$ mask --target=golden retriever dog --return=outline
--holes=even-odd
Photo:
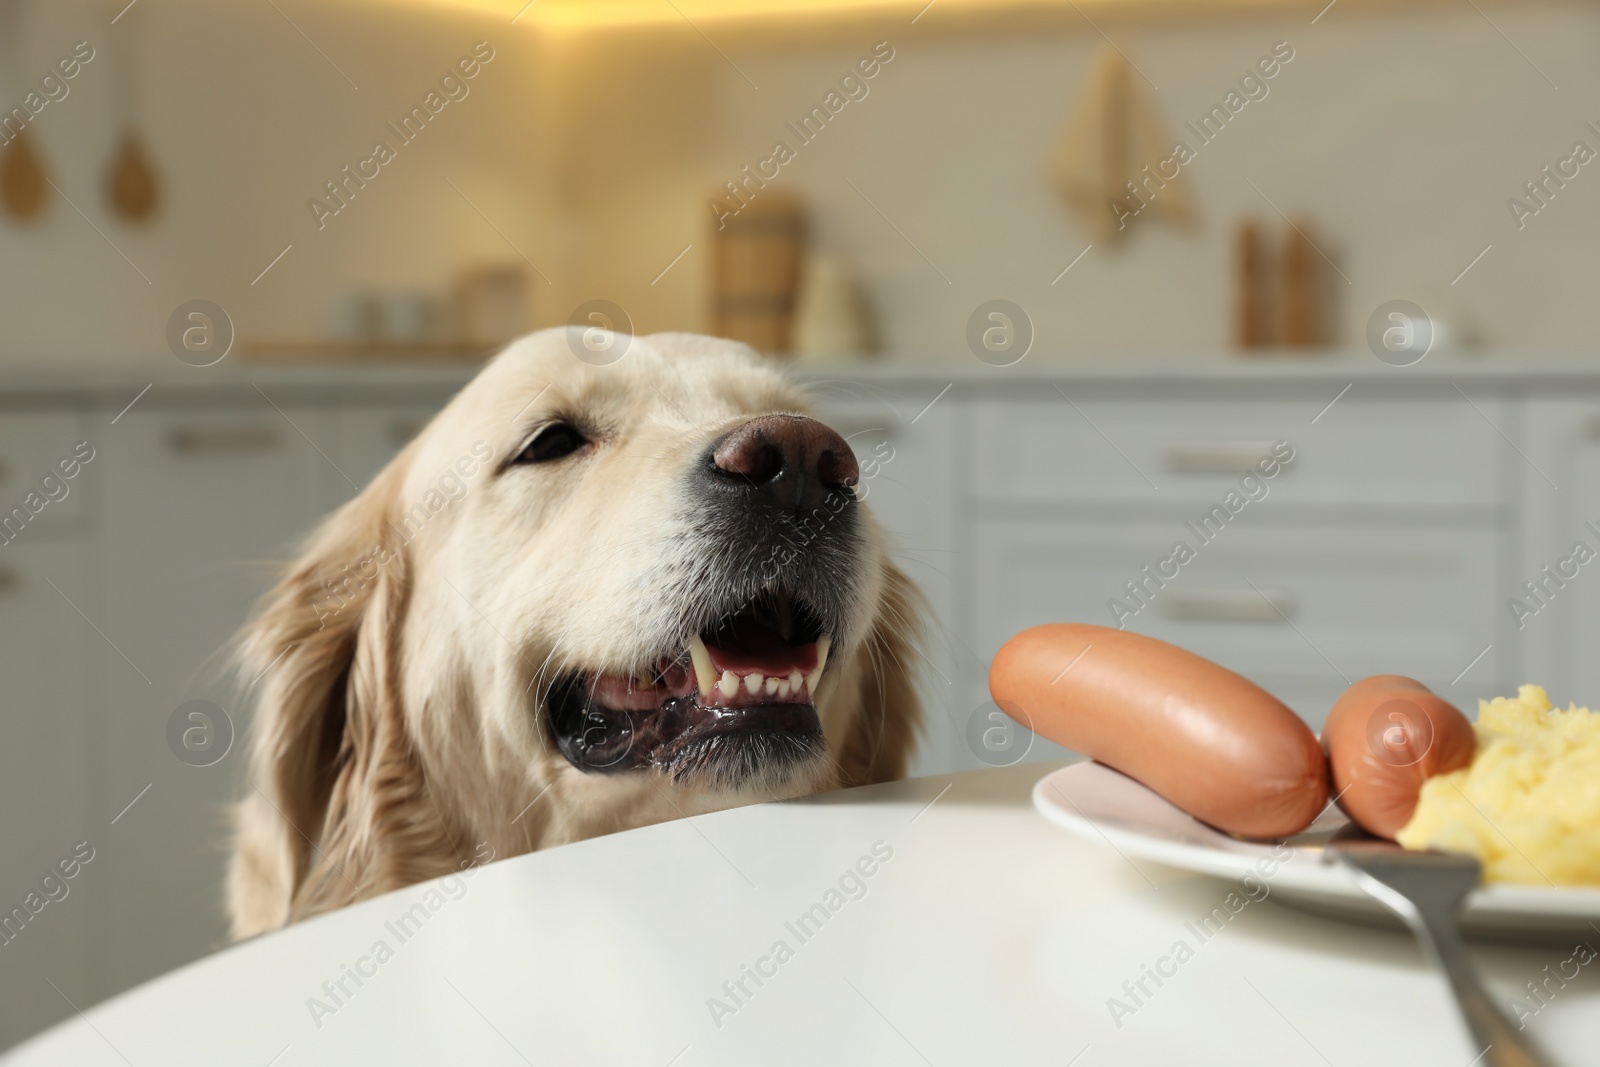
[[[622,358],[600,366],[575,331],[553,329],[526,337],[496,356],[357,497],[324,520],[243,633],[242,673],[258,682],[246,797],[238,807],[228,894],[236,939],[450,872],[490,854],[498,858],[692,814],[903,776],[920,720],[912,670],[917,593],[887,557],[881,533],[858,496],[859,467],[845,439],[807,414],[799,388],[743,344],[684,334],[608,338]]]

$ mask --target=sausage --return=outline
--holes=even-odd
[[[1372,834],[1390,839],[1409,821],[1416,808],[1423,783],[1430,777],[1470,765],[1476,752],[1477,739],[1471,722],[1457,709],[1414,679],[1395,675],[1378,675],[1356,682],[1334,703],[1321,732],[1338,804],[1353,821]]]
[[[1138,634],[1094,625],[1057,623],[1034,627],[1010,639],[997,654],[989,674],[990,693],[1003,711],[1046,738],[1088,756],[1138,780],[1189,814],[1222,830],[1247,837],[1274,838],[1300,832],[1319,814],[1329,796],[1325,757],[1315,735],[1294,712],[1248,679],[1182,648]]]

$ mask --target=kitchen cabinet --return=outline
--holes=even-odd
[[[69,410],[45,413],[0,409],[0,521],[12,519],[0,529],[0,541],[18,537],[30,526],[52,527],[83,516],[85,496],[77,474],[87,469],[81,459],[94,456],[95,444],[78,414]],[[29,513],[26,521],[11,514],[19,506]],[[35,499],[31,506],[27,503],[30,493]],[[66,471],[78,472],[67,478]]]
[[[99,957],[94,905],[105,898],[103,795],[99,781],[104,749],[91,696],[106,647],[79,611],[90,611],[88,557],[81,537],[49,538],[44,531],[30,530],[0,549],[0,676],[4,681],[4,734],[0,738],[0,953],[0,1040],[14,1039],[72,1011],[62,994],[81,1003],[98,999],[90,968]],[[75,845],[87,840],[94,857],[70,878],[61,877],[60,861],[73,863]]]
[[[316,430],[316,410],[290,404],[281,413],[251,389],[225,401],[190,407],[142,403],[102,432],[103,536],[98,540],[106,582],[102,631],[119,652],[105,662],[102,717],[109,758],[101,771],[112,814],[139,799],[106,831],[101,870],[108,890],[102,931],[104,992],[125,987],[220,946],[226,931],[221,887],[229,832],[226,805],[236,795],[246,714],[228,662],[230,641],[292,542],[318,514],[314,492],[322,459],[305,435]],[[225,718],[198,724],[235,738],[219,761],[200,767],[183,762],[168,746],[168,722],[180,705],[192,700],[211,701]]]
[[[912,773],[932,773],[933,768],[951,766],[961,758],[951,726],[965,709],[966,697],[957,687],[954,679],[977,668],[976,657],[962,649],[951,630],[956,528],[951,474],[959,414],[938,383],[916,383],[905,388],[865,389],[848,382],[832,382],[813,389],[815,412],[849,441],[858,458],[865,501],[885,535],[891,558],[919,588],[928,605],[922,641],[926,669],[922,673],[925,731]]]
[[[252,680],[231,675],[232,640],[297,543],[323,515],[356,494],[351,481],[363,486],[443,400],[398,406],[330,405],[293,395],[268,401],[253,388],[201,407],[152,405],[131,411],[105,434],[103,572],[109,576],[103,629],[128,658],[107,661],[104,724],[112,754],[102,778],[114,807],[141,798],[106,836],[107,913],[104,920],[102,994],[125,987],[225,944],[227,926],[222,888],[229,837],[228,806],[245,786],[243,760]],[[206,700],[220,708],[227,721],[198,725],[232,733],[232,746],[217,762],[195,767],[171,751],[167,723],[181,704]]]
[[[982,458],[976,490],[982,497],[1026,501],[1082,501],[1195,506],[1217,502],[1255,461],[1282,440],[1294,456],[1273,488],[1300,504],[1413,506],[1427,504],[1491,505],[1497,502],[1500,440],[1487,420],[1504,421],[1500,400],[1492,394],[1469,397],[1446,385],[1423,396],[1386,397],[1374,383],[1361,382],[1322,413],[1337,391],[1313,387],[1271,388],[1266,399],[1241,399],[1237,387],[1187,390],[1187,396],[1159,387],[1153,398],[1120,388],[1073,384],[1071,393],[1047,385],[1033,398],[1005,395],[977,403],[978,434]]]
[[[337,457],[336,465],[325,463],[319,470],[317,499],[320,512],[324,513],[353,498],[422,429],[438,410],[445,398],[440,394],[422,402],[381,405],[372,407],[348,405],[329,409],[322,413],[323,447],[331,457]]]
[[[1524,520],[1515,570],[1505,583],[1495,609],[1513,641],[1523,649],[1527,667],[1523,680],[1544,684],[1553,703],[1600,703],[1600,657],[1595,654],[1600,633],[1600,525],[1600,390],[1559,397],[1530,398],[1526,411],[1527,477],[1523,479],[1520,507]],[[1596,555],[1587,560],[1579,545]]]

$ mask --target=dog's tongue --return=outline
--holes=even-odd
[[[807,676],[818,664],[818,650],[815,641],[796,646],[790,645],[775,628],[761,623],[746,621],[734,628],[715,632],[704,640],[713,664],[718,671],[731,671],[740,676],[758,671],[767,676],[784,676],[796,670]]]

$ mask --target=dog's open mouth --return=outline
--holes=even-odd
[[[820,757],[825,747],[814,698],[827,666],[831,637],[809,608],[782,594],[767,594],[695,635],[677,655],[663,656],[636,674],[591,673],[570,675],[551,690],[552,725],[559,747],[568,760],[582,770],[608,773],[652,767],[680,780],[699,775],[730,785],[760,774],[773,775]]]

